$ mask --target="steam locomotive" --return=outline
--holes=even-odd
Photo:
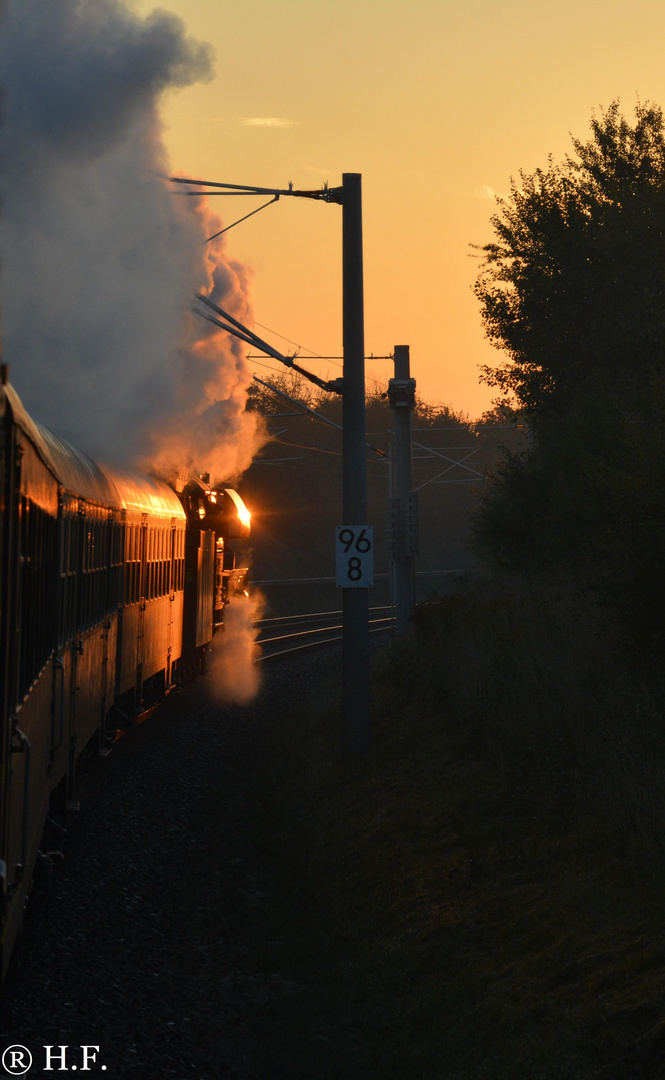
[[[0,975],[4,981],[21,924],[47,820],[60,820],[74,799],[77,770],[85,753],[105,751],[117,730],[164,697],[171,689],[205,669],[205,654],[227,602],[246,586],[247,568],[235,565],[238,550],[249,535],[249,515],[238,493],[230,488],[211,490],[206,478],[194,477],[171,486],[137,472],[120,472],[100,466],[29,417],[2,368],[0,390]]]

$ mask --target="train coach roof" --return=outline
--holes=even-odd
[[[104,473],[112,483],[118,493],[118,504],[129,510],[148,512],[154,516],[175,517],[185,519],[185,512],[177,495],[168,485],[161,481],[138,472],[118,472],[104,466]]]
[[[15,390],[9,384],[2,387],[10,403],[15,423],[24,431],[56,478],[68,492],[104,505],[169,517],[186,517],[176,493],[164,483],[133,470],[121,470],[99,465],[65,440],[31,418],[25,410]]]

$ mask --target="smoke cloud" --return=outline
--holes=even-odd
[[[201,198],[176,197],[164,179],[171,171],[162,140],[158,108],[163,93],[212,77],[211,48],[188,37],[181,20],[160,10],[143,19],[118,0],[8,0],[0,40],[0,80],[3,86],[4,122],[0,131],[0,185],[2,200],[0,288],[5,356],[13,382],[32,415],[92,455],[116,463],[137,462],[167,478],[185,468],[210,471],[214,480],[231,479],[248,467],[260,437],[253,415],[244,413],[245,388],[252,379],[240,343],[193,316],[188,307],[195,291],[205,292],[242,322],[251,323],[247,268],[227,255],[223,237],[206,246],[203,241],[223,226]]]
[[[260,674],[259,665],[253,662],[260,656],[260,647],[255,644],[259,631],[255,624],[262,617],[265,601],[261,594],[255,591],[248,596],[236,595],[225,608],[223,630],[218,632],[213,640],[212,659],[209,667],[211,679],[209,686],[210,694],[218,704],[226,705],[231,704],[246,705],[255,697],[260,685]]]

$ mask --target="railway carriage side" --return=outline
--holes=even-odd
[[[185,514],[176,495],[165,485],[139,474],[120,476],[102,468],[30,419],[13,389],[5,383],[0,384],[0,700],[2,731],[0,747],[0,979],[4,978],[20,928],[48,813],[65,810],[73,792],[77,766],[85,750],[103,745],[106,719],[127,679],[135,703],[164,688],[181,653]]]
[[[115,696],[123,712],[128,716],[161,699],[172,685],[182,656],[182,629],[185,577],[185,515],[175,494],[164,485],[151,484],[150,500],[146,493],[141,501],[134,484],[130,493],[121,482],[116,481],[124,507],[124,592],[120,615],[121,627],[117,659]]]
[[[246,585],[247,567],[236,567],[233,545],[249,536],[249,513],[233,489],[212,490],[204,479],[194,479],[178,494],[161,481],[135,473],[102,468],[29,417],[3,371],[0,389],[0,981],[4,980],[19,931],[48,815],[65,810],[72,797],[78,763],[86,750],[103,747],[108,721],[116,728],[118,711],[129,719],[163,697],[172,685],[205,669],[205,654],[227,600]]]
[[[0,393],[0,489],[1,493],[0,550],[0,716],[2,727],[0,755],[0,973],[4,978],[21,921],[48,808],[57,731],[52,710],[54,675],[53,659],[57,620],[58,514],[58,482],[30,438],[30,432],[16,422],[13,408],[4,391]]]
[[[60,802],[63,806],[73,790],[77,762],[82,752],[94,740],[101,741],[105,716],[114,699],[115,681],[115,657],[119,628],[119,608],[122,592],[122,569],[121,552],[122,524],[118,508],[90,498],[79,497],[60,489],[60,519],[58,633],[53,661],[54,669],[52,712],[57,739],[51,780],[54,791],[61,784]]]

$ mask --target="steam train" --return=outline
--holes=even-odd
[[[4,981],[21,924],[47,820],[60,820],[74,799],[77,770],[85,753],[104,752],[116,731],[205,667],[205,654],[228,601],[246,585],[247,568],[235,566],[237,551],[249,535],[249,515],[239,495],[231,488],[212,490],[204,478],[194,477],[171,486],[137,472],[119,472],[100,466],[29,417],[3,370],[0,382],[0,973]]]

